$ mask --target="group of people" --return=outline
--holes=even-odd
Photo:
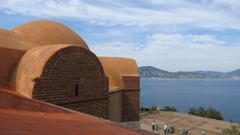
[[[157,131],[161,128],[159,127],[160,125],[158,123],[157,124],[155,120],[151,123],[152,131]],[[164,134],[167,134],[167,126],[168,128],[167,124],[164,124],[163,128],[164,132]]]

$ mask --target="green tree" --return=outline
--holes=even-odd
[[[149,107],[149,112],[153,112],[157,111],[157,106],[153,105],[154,106]]]
[[[194,115],[198,115],[195,113],[198,111],[194,108],[190,108],[188,114]]]
[[[223,120],[223,118],[220,112],[216,110],[215,109],[210,107],[210,109],[209,107],[206,111],[206,117],[215,119],[219,120]]]
[[[223,118],[221,114],[222,113],[218,111],[213,108],[209,107],[210,108],[205,109],[202,107],[198,107],[200,108],[195,109],[197,108],[190,108],[188,113],[190,114],[199,116],[204,117],[211,118],[219,120],[223,120]]]
[[[141,109],[141,112],[151,112],[149,113],[154,112],[158,111],[157,110],[157,106],[153,105],[154,106],[144,107],[139,108]]]
[[[206,111],[203,107],[199,107],[197,110],[197,115],[203,117],[207,116],[207,109]]]
[[[166,106],[162,109],[160,110],[163,111],[172,111],[177,112],[177,110],[174,106],[170,107],[171,106]]]

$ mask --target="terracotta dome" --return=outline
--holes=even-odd
[[[13,32],[7,30],[1,29],[0,30],[0,47],[5,48],[7,48],[19,50],[26,50],[31,48],[37,46],[37,45],[30,43],[27,42],[22,38],[17,35]]]
[[[32,93],[35,82],[34,80],[42,75],[43,75],[43,71],[45,72],[47,66],[50,66],[51,61],[49,62],[50,58],[54,60],[54,64],[51,66],[55,65],[57,65],[55,61],[61,61],[58,59],[63,59],[68,56],[72,56],[76,57],[77,61],[73,59],[69,60],[71,58],[66,58],[66,61],[63,62],[67,65],[63,65],[60,67],[67,67],[71,66],[69,62],[73,64],[73,65],[77,63],[81,65],[80,67],[84,67],[85,66],[80,64],[84,63],[89,67],[87,68],[91,68],[90,64],[86,62],[88,58],[93,57],[88,54],[93,54],[90,50],[77,46],[76,46],[69,44],[56,44],[54,45],[50,45],[34,47],[35,48],[30,49],[24,54],[19,63],[16,72],[16,77],[12,79],[16,80],[15,81],[15,87],[16,91],[17,91],[23,95],[30,98],[32,97]],[[100,62],[95,55],[93,55],[97,58],[91,58],[91,59],[99,61],[99,63],[101,71],[95,71],[104,73],[102,66]],[[66,48],[70,48],[72,51],[70,52],[66,51]],[[95,61],[90,63],[93,65],[98,63]],[[60,56],[58,53],[59,51],[62,52]],[[74,75],[77,75],[77,72],[73,72]],[[78,52],[79,56],[74,53]],[[79,70],[79,74],[81,72],[80,68]],[[71,67],[75,68],[74,66]],[[57,69],[54,70],[58,71]],[[51,70],[53,69],[48,69]],[[68,76],[70,75],[69,73]],[[55,75],[50,75],[53,76]]]
[[[137,65],[135,60],[134,59],[118,57],[98,57],[100,61],[101,62],[104,69],[105,74],[106,74],[109,79],[109,90],[112,91],[119,89],[123,89],[124,88],[123,79],[122,81],[122,76],[139,76],[138,71]]]
[[[72,45],[64,44],[59,44],[57,45],[50,45],[35,47],[33,48],[28,50],[24,55],[20,61],[18,67],[16,71],[16,78],[12,78],[15,80],[15,88],[18,92],[27,97],[31,98],[32,94],[32,90],[34,85],[34,81],[33,81],[35,78],[40,76],[45,64],[48,60],[54,53],[60,49],[70,46]]]
[[[84,48],[87,48],[88,50],[88,47],[84,40],[76,33],[69,28],[59,23],[51,21],[46,21],[42,20],[44,21],[35,21],[18,26],[16,28],[12,29],[13,32],[30,42],[41,45],[58,44],[71,44],[78,45]]]

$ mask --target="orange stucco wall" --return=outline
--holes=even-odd
[[[20,50],[13,49],[3,48],[0,47],[0,85],[4,86],[13,87],[11,86],[10,85],[11,79],[16,68],[21,58],[24,53],[24,51]]]

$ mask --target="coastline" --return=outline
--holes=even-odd
[[[141,77],[141,106],[145,107],[154,105],[161,107],[168,106],[172,106],[176,107],[178,111],[184,113],[188,112],[189,108],[193,108],[202,107],[206,108],[211,107],[221,112],[225,120],[229,121],[233,121],[238,123],[240,122],[239,115],[240,107],[235,105],[238,101],[240,96],[239,91],[239,87],[240,85],[239,80],[234,79],[218,78],[201,78],[187,79],[165,78],[145,78]]]

